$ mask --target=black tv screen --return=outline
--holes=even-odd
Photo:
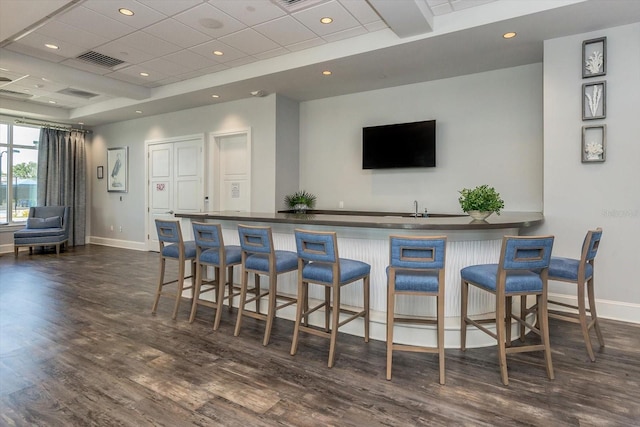
[[[362,137],[363,155],[362,159],[363,169],[407,168],[424,167],[436,167],[436,120],[417,122],[364,127]]]

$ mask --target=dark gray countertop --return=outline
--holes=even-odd
[[[271,213],[223,211],[196,213],[176,213],[175,217],[188,218],[195,220],[225,220],[243,222],[261,222],[299,224],[308,224],[332,226],[389,229],[431,230],[473,230],[513,228],[523,228],[541,224],[544,220],[543,214],[539,212],[504,212],[500,215],[493,214],[484,221],[477,221],[464,214],[429,214],[432,216],[415,218],[409,213],[311,210],[304,214],[285,212]]]

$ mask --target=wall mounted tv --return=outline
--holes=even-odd
[[[365,127],[362,134],[362,164],[363,169],[409,168],[424,167],[436,167],[436,120]]]

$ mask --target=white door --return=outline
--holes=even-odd
[[[204,135],[176,138],[159,141],[152,141],[147,143],[148,194],[147,249],[157,251],[159,247],[155,225],[155,219],[173,219],[175,213],[189,213],[202,212],[204,205],[203,173],[204,153]],[[192,234],[189,220],[182,220],[181,227],[185,240],[190,240]]]
[[[251,207],[251,154],[250,135],[249,130],[231,133],[221,134],[213,134],[211,139],[215,146],[213,150],[215,158],[213,164],[217,166],[213,174],[215,193],[215,204],[220,211],[236,211],[249,212]]]

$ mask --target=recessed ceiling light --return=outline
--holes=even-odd
[[[333,18],[329,17],[324,17],[320,19],[320,22],[323,24],[329,24],[333,22]]]
[[[47,48],[56,50],[60,48],[56,45],[47,43],[46,45],[45,43],[45,47],[47,47]]]
[[[212,98],[219,98],[219,95],[215,94],[214,95],[213,93]]]
[[[144,77],[148,77],[149,75],[149,73],[144,72],[140,72],[140,75]]]
[[[326,76],[328,76],[332,74],[332,72],[328,70],[324,70],[323,72],[322,70],[322,74]]]
[[[217,56],[222,56],[224,53],[221,51],[215,50],[217,51],[213,51],[212,53]]]
[[[142,111],[140,110],[136,110],[135,113],[140,114],[142,114]]]
[[[503,38],[508,39],[510,39],[516,37],[517,33],[515,32],[508,32],[504,34],[503,33]]]
[[[134,14],[134,12],[128,9],[124,8],[121,8],[117,11],[123,15],[128,16],[133,16]]]
[[[47,101],[52,104],[56,104],[56,101],[51,100]]]

